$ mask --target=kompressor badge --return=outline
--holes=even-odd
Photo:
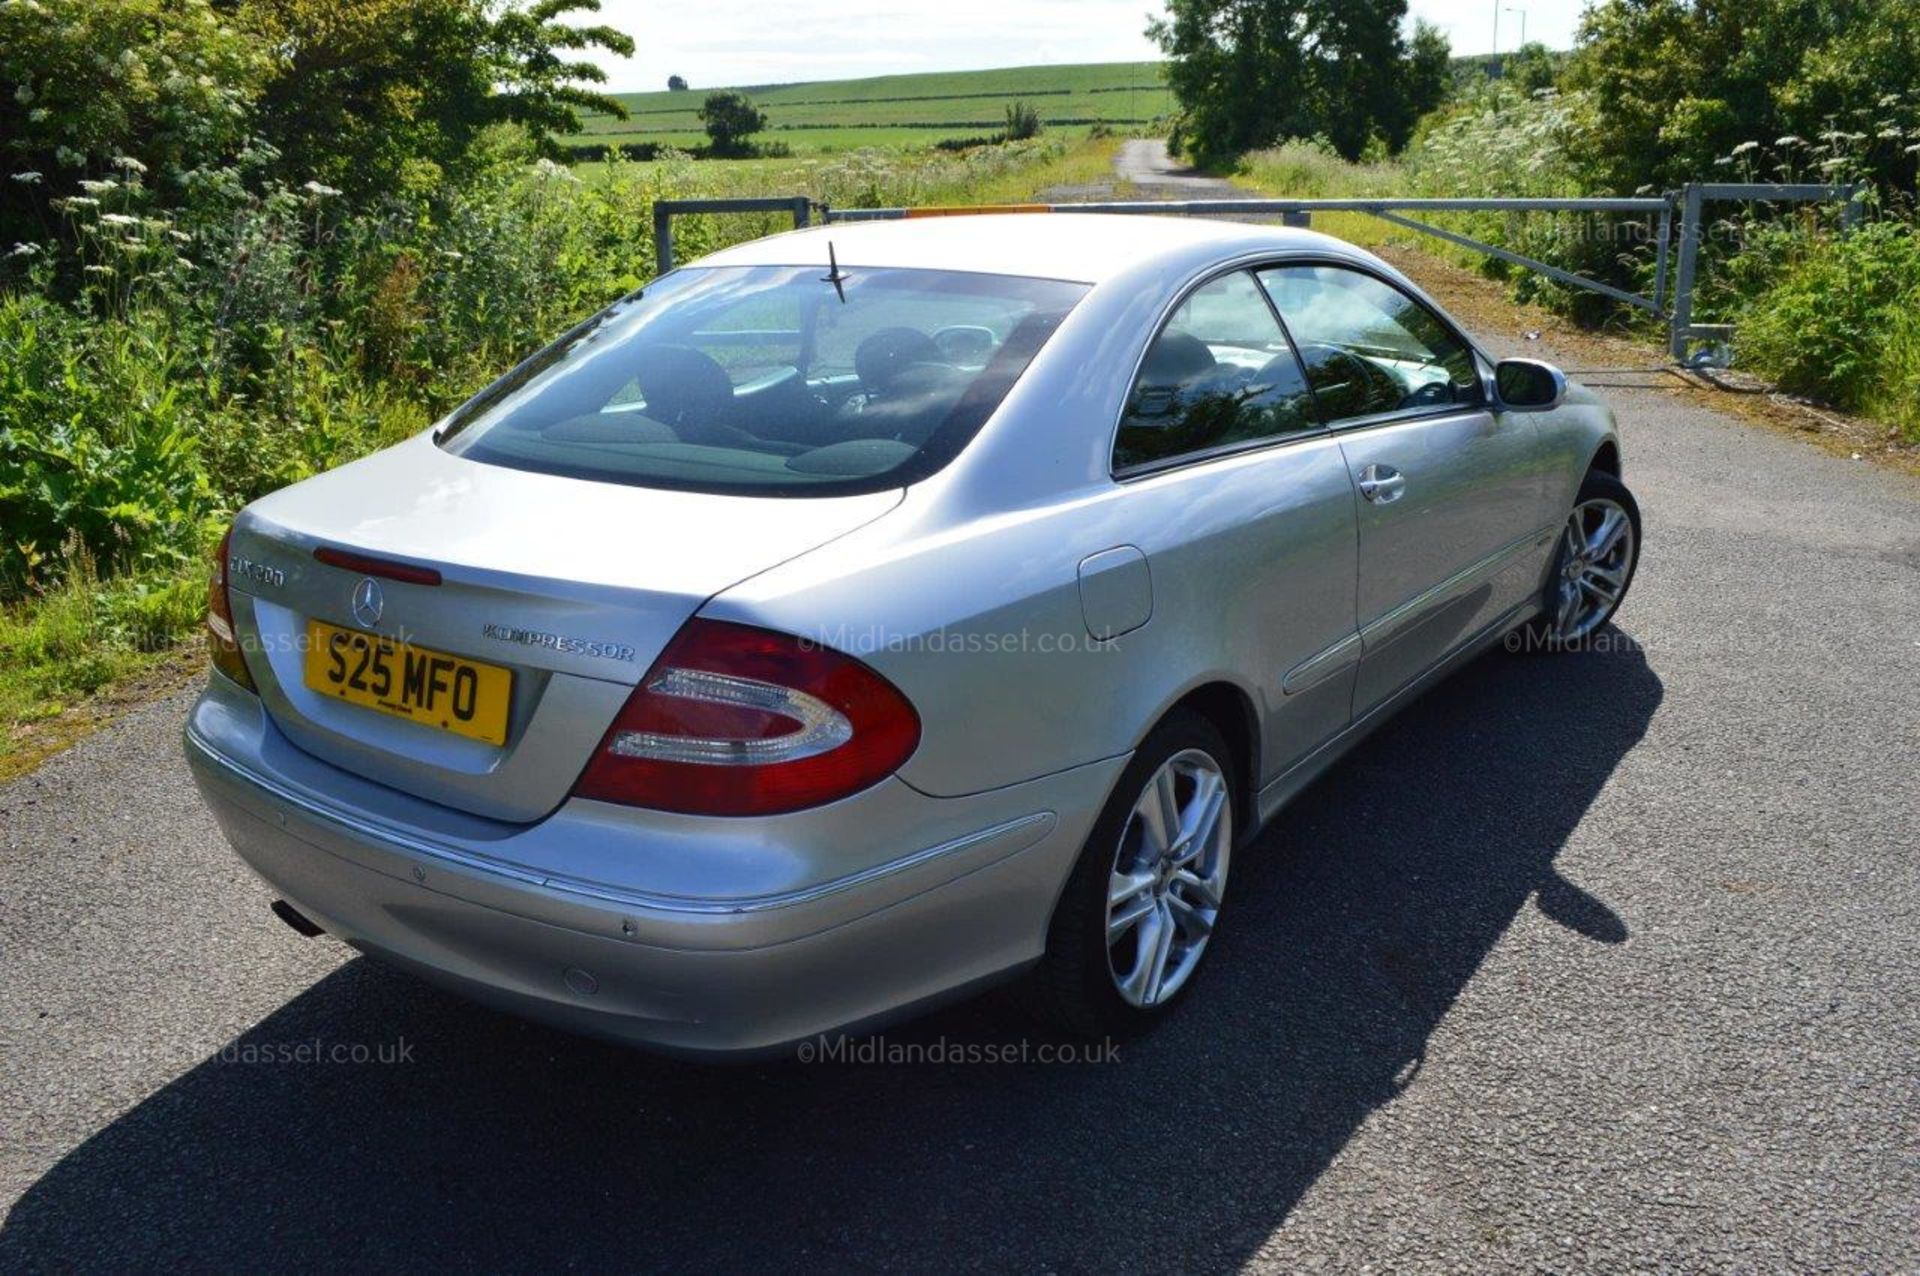
[[[584,639],[517,627],[488,623],[482,626],[482,636],[499,641],[548,649],[562,654],[579,655],[630,662],[635,660],[635,650],[628,645]]]

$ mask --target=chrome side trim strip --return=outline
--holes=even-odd
[[[1282,684],[1283,694],[1292,695],[1305,691],[1360,663],[1363,642],[1361,635],[1356,632],[1345,635],[1332,645],[1298,665],[1284,677]]]
[[[1335,762],[1413,700],[1500,638],[1509,630],[1540,611],[1537,599],[1525,599],[1447,654],[1276,777],[1263,784],[1256,795],[1256,819],[1260,828],[1275,817],[1292,796],[1326,771]]]
[[[1533,531],[1504,546],[1361,627],[1360,636],[1366,651],[1376,650],[1413,629],[1433,610],[1472,588],[1483,577],[1496,571],[1510,559],[1527,549],[1549,543],[1556,529],[1547,528]]]
[[[263,776],[217,751],[189,727],[185,739],[199,757],[235,779],[313,818],[385,849],[422,856],[527,886],[574,895],[595,903],[689,915],[732,915],[764,912],[808,903],[879,881],[941,858],[1005,839],[1011,842],[1000,859],[1029,848],[1050,831],[1057,819],[1053,811],[1034,812],[828,881],[790,891],[736,899],[714,900],[624,890],[580,879],[532,871],[425,838],[330,807],[302,793]]]

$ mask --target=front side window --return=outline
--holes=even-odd
[[[1172,316],[1147,353],[1128,400],[1115,445],[1114,468],[1118,472],[1159,464],[1196,454],[1284,437],[1318,428],[1308,387],[1286,337],[1254,278],[1243,271],[1217,278],[1196,290]]]
[[[1334,266],[1305,265],[1268,268],[1257,272],[1297,345],[1322,413],[1330,423],[1407,411],[1483,403],[1484,393],[1476,360],[1471,350],[1430,311],[1394,286],[1359,271]]]
[[[953,458],[983,425],[1087,288],[1083,284],[1019,277],[846,265],[837,289],[822,266],[690,268],[675,272],[570,333],[457,412],[440,440],[449,451],[476,461],[545,473],[646,486],[756,495],[826,495],[878,490],[917,481]]]

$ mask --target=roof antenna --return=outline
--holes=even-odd
[[[836,293],[841,303],[845,305],[846,299],[844,289],[844,282],[849,277],[838,265],[833,244],[830,239],[827,244],[829,254],[830,270],[827,276],[822,277],[822,281],[831,283],[835,286]]]

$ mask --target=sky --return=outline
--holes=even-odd
[[[1159,53],[1142,34],[1149,14],[1161,11],[1161,0],[831,0],[824,5],[798,0],[604,0],[600,19],[634,36],[639,47],[633,60],[603,59],[614,91],[663,89],[670,73],[684,75],[695,88],[1033,64],[1147,60]],[[1496,8],[1501,49],[1517,45],[1523,8],[1528,39],[1569,48],[1584,0],[1410,0],[1412,13],[1444,29],[1458,54],[1483,53],[1492,50]]]

